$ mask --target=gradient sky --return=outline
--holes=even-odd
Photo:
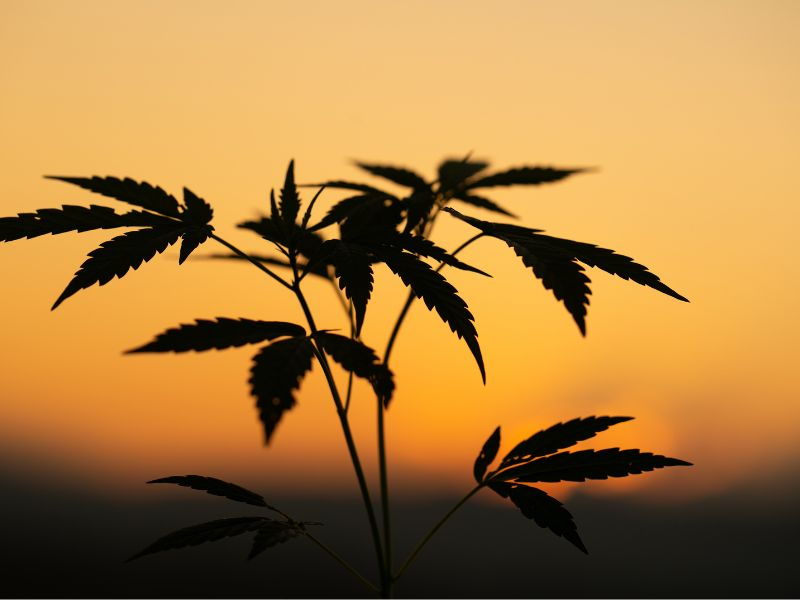
[[[399,388],[388,417],[391,476],[397,492],[411,494],[470,487],[471,461],[494,426],[503,425],[504,448],[552,422],[594,414],[631,414],[638,419],[598,438],[596,444],[638,447],[691,460],[698,466],[592,486],[598,493],[633,492],[647,498],[692,498],[745,481],[755,472],[778,477],[800,460],[800,377],[796,366],[800,283],[797,243],[800,137],[800,5],[793,1],[439,2],[66,2],[0,0],[0,215],[69,204],[116,203],[44,178],[42,174],[128,176],[160,185],[177,195],[184,184],[214,205],[217,232],[254,253],[268,248],[234,224],[265,209],[269,187],[279,186],[289,158],[296,159],[298,180],[363,179],[351,159],[409,165],[432,177],[438,160],[471,152],[500,168],[528,164],[599,167],[597,172],[538,189],[499,190],[491,196],[518,214],[523,224],[632,255],[693,302],[689,305],[594,270],[586,340],[564,310],[503,244],[485,239],[464,253],[464,259],[492,273],[491,282],[465,272],[450,275],[475,315],[489,378],[485,389],[465,345],[420,304],[413,308],[392,360]],[[188,355],[124,356],[120,353],[179,323],[218,316],[303,321],[292,297],[250,267],[193,259],[179,268],[172,249],[121,281],[83,291],[52,313],[48,309],[89,251],[114,234],[103,232],[9,243],[0,248],[0,279],[3,283],[0,437],[4,460],[41,477],[78,481],[115,492],[144,493],[144,480],[175,473],[201,473],[256,486],[337,491],[355,489],[340,432],[318,368],[305,382],[296,409],[286,415],[271,447],[265,450],[246,382],[251,349]],[[382,272],[362,338],[381,351],[406,292]],[[372,474],[374,402],[362,387],[352,417]],[[308,285],[321,327],[345,327],[330,288]],[[433,238],[449,249],[473,234],[466,225],[443,216]],[[342,195],[331,192],[322,196],[317,214]]]

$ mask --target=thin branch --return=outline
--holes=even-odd
[[[378,587],[364,577],[351,565],[337,553],[310,533],[306,531],[303,532],[308,539],[319,547],[345,568],[365,585],[373,591],[379,592]]]
[[[255,259],[225,240],[214,234],[211,234],[210,237],[227,248],[235,253],[235,254],[248,261],[266,274],[291,291],[294,291],[293,287],[281,277],[262,264],[262,263]]]
[[[474,488],[468,493],[437,523],[436,523],[409,556],[393,578],[395,580],[399,579],[404,572],[413,562],[424,547],[437,532],[461,506],[463,506],[470,498],[484,487],[482,484]]]

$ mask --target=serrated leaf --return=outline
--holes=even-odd
[[[447,265],[455,268],[480,274],[491,278],[491,275],[460,260],[446,251],[427,238],[418,235],[406,234],[398,234],[394,237],[387,240],[386,245],[408,251],[415,254],[428,258],[432,258]]]
[[[543,482],[573,481],[580,482],[590,479],[606,479],[610,477],[623,477],[670,466],[692,466],[688,462],[635,449],[621,450],[618,447],[600,450],[585,450],[574,452],[563,452],[535,459],[529,462],[502,471],[495,476],[498,481]]]
[[[375,196],[392,201],[399,201],[395,195],[370,185],[339,180],[334,180],[322,183],[308,184],[301,185],[298,187],[319,187],[324,186],[333,189],[341,189],[361,192],[366,195]]]
[[[406,224],[403,232],[407,234],[413,231],[422,234],[436,201],[436,197],[430,188],[425,188],[416,191],[403,201],[403,205],[406,209]]]
[[[459,192],[452,198],[455,200],[460,201],[473,206],[515,218],[517,218],[517,216],[488,198],[464,192]]]
[[[189,188],[183,187],[185,208],[181,216],[182,220],[186,222],[198,225],[206,225],[213,219],[213,209],[206,201],[195,195]]]
[[[372,385],[377,397],[383,402],[384,406],[388,405],[394,389],[393,375],[389,368],[381,362],[373,349],[358,341],[341,335],[327,332],[319,332],[314,336],[321,346],[325,353],[346,370],[352,372],[357,376],[368,380]]]
[[[289,163],[287,170],[283,187],[280,193],[280,214],[285,224],[289,227],[294,226],[300,206],[300,201],[294,177],[294,160]]]
[[[205,350],[237,347],[248,344],[254,344],[284,336],[295,337],[305,336],[305,328],[292,323],[277,321],[266,321],[218,317],[214,320],[198,319],[192,324],[183,324],[157,335],[154,340],[144,345],[127,351],[126,353],[206,351]]]
[[[342,240],[363,243],[378,243],[396,234],[398,226],[403,218],[403,208],[401,204],[387,201],[363,203],[356,206],[340,224],[340,236]]]
[[[288,245],[288,239],[285,235],[285,229],[280,220],[276,221],[268,217],[262,217],[257,220],[247,221],[239,223],[237,227],[252,231],[268,241],[284,246]],[[310,229],[308,230],[296,229],[293,233],[293,242],[296,249],[304,256],[308,258],[314,257],[319,250],[324,240],[319,234],[315,233]]]
[[[176,199],[161,188],[145,182],[138,182],[129,178],[121,179],[109,176],[105,177],[94,176],[90,178],[57,176],[46,176],[46,178],[73,184],[93,192],[153,211],[160,214],[175,217],[180,217],[179,205]]]
[[[536,237],[552,245],[563,249],[577,260],[591,267],[595,267],[626,280],[630,280],[641,285],[654,289],[681,301],[688,302],[689,300],[664,284],[660,279],[645,266],[635,262],[633,258],[617,253],[613,250],[600,247],[593,244],[580,242],[544,235],[536,234]]]
[[[577,533],[577,527],[572,516],[563,504],[543,491],[532,487],[507,484],[490,484],[489,487],[503,497],[509,498],[521,511],[524,516],[535,521],[540,527],[549,529],[558,536],[563,537],[587,555],[588,551]]]
[[[379,257],[403,282],[418,298],[422,298],[429,310],[435,309],[442,319],[459,338],[463,338],[474,357],[481,373],[484,384],[486,379],[485,369],[472,316],[465,302],[458,294],[456,289],[440,274],[434,271],[428,264],[411,254],[383,247],[379,252]]]
[[[153,480],[146,482],[149,484],[164,483],[168,483],[203,491],[209,494],[224,497],[228,499],[256,506],[268,507],[263,497],[240,486],[211,477],[195,475],[185,475],[183,476],[170,476]]]
[[[306,338],[293,338],[274,342],[261,349],[254,357],[249,380],[252,395],[256,398],[256,403],[264,429],[265,442],[269,443],[282,416],[296,404],[293,391],[299,388],[301,381],[312,367],[313,349],[310,341]]]
[[[687,301],[684,297],[670,289],[645,267],[634,262],[630,258],[596,246],[541,234],[539,230],[506,224],[488,222],[466,216],[451,208],[443,208],[447,212],[477,228],[487,235],[505,241],[542,282],[545,288],[552,290],[556,298],[562,301],[581,331],[585,335],[585,317],[591,291],[589,287],[590,280],[579,262],[600,268],[610,273],[655,289],[680,300]]]
[[[386,199],[380,196],[371,194],[363,194],[346,198],[334,204],[320,221],[308,229],[310,231],[317,231],[331,225],[340,223],[342,222],[365,204],[382,205]]]
[[[382,403],[385,409],[387,408],[393,396],[395,388],[394,375],[387,365],[380,363],[375,369],[368,379],[377,397]]]
[[[79,291],[95,284],[104,285],[116,277],[121,278],[131,269],[135,270],[144,262],[148,261],[171,245],[175,243],[185,230],[185,225],[178,224],[131,231],[103,243],[96,249],[89,253],[89,257],[81,266],[52,307],[53,310],[66,299]]]
[[[254,538],[252,547],[248,556],[248,560],[252,559],[270,547],[280,544],[300,535],[300,531],[294,526],[288,523],[279,521],[270,521],[262,524],[259,528]]]
[[[346,297],[352,301],[355,314],[356,335],[359,336],[364,321],[367,305],[372,293],[374,279],[371,265],[372,261],[366,248],[358,244],[346,242],[334,239],[325,242],[323,252],[327,261],[334,266],[335,275],[339,282],[339,286],[345,293]]]
[[[417,190],[423,190],[430,187],[423,177],[407,168],[403,168],[386,165],[381,165],[356,162],[355,164],[360,168],[378,177],[386,179],[402,186],[411,188]]]
[[[179,255],[179,264],[183,264],[192,252],[209,238],[213,229],[206,224],[201,226],[190,226],[181,236],[181,245]]]
[[[169,218],[143,211],[132,211],[120,214],[109,207],[94,205],[88,207],[73,205],[64,205],[60,208],[39,209],[32,213],[20,213],[13,217],[0,217],[0,241],[7,242],[25,238],[29,239],[48,234],[59,234],[69,232],[83,232],[92,230],[122,227],[145,227],[149,226],[174,225],[175,221]]]
[[[501,469],[525,462],[537,457],[547,455],[572,446],[580,442],[588,439],[616,424],[632,420],[633,417],[590,416],[585,418],[577,418],[566,422],[562,422],[540,431],[519,443],[506,454],[498,468]]]
[[[572,175],[588,171],[588,169],[580,168],[569,169],[533,166],[525,166],[523,167],[513,168],[468,182],[465,187],[470,190],[479,188],[520,185],[537,185],[556,182]]]
[[[489,465],[493,462],[499,449],[501,436],[499,425],[485,442],[474,464],[473,472],[476,482],[480,484],[483,483],[483,478]]]
[[[264,517],[238,517],[221,519],[184,528],[163,536],[140,552],[128,559],[129,562],[146,555],[167,550],[176,549],[198,545],[206,542],[217,541],[226,537],[231,537],[258,530],[263,523],[271,520]]]
[[[438,168],[439,188],[441,192],[446,194],[458,188],[468,179],[480,172],[484,170],[489,166],[487,162],[479,161],[471,161],[467,158],[458,160],[451,159],[443,161]]]
[[[529,240],[522,244],[507,238],[500,238],[507,243],[522,260],[523,264],[531,269],[536,277],[541,280],[545,289],[552,290],[555,298],[563,303],[577,325],[582,335],[586,336],[586,326],[585,319],[591,291],[589,285],[591,281],[584,271],[583,267],[567,255],[545,244],[539,244],[534,240]]]

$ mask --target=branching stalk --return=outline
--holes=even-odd
[[[212,233],[210,237],[230,250],[242,258],[248,261],[260,270],[288,289],[293,291],[292,286],[282,278],[264,265],[227,241]]]
[[[373,591],[377,592],[381,591],[373,583],[364,577],[351,565],[337,553],[310,533],[307,531],[302,532],[308,539],[319,547],[345,568],[367,587]]]
[[[344,406],[340,396],[327,359],[315,336],[318,332],[312,313],[300,287],[295,258],[290,256],[295,279],[295,283],[292,288],[300,303],[312,335],[312,345],[313,351],[322,369],[329,387],[336,409],[356,476],[364,505],[367,513],[376,554],[383,590],[390,579],[384,560],[384,554],[377,520],[366,480]]]
[[[470,498],[484,487],[483,485],[478,485],[469,492],[437,523],[430,530],[409,556],[393,578],[395,580],[399,579],[405,571],[414,561],[421,551],[430,540],[458,509],[466,503]]]

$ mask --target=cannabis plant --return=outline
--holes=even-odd
[[[478,218],[461,212],[482,210],[507,218],[515,215],[484,195],[485,190],[507,186],[535,186],[559,181],[584,170],[529,166],[487,173],[488,163],[467,158],[443,161],[433,182],[409,169],[357,162],[358,167],[406,190],[400,195],[369,184],[339,180],[307,185],[318,190],[304,210],[291,161],[277,199],[271,192],[268,209],[260,218],[238,224],[258,236],[269,254],[246,252],[214,233],[212,206],[185,187],[182,200],[148,183],[112,177],[50,177],[137,207],[124,213],[101,205],[67,205],[0,219],[0,238],[5,242],[47,234],[130,228],[93,249],[53,305],[53,309],[81,290],[122,277],[178,242],[180,265],[209,239],[227,250],[215,257],[246,261],[298,300],[305,323],[224,317],[197,320],[167,330],[129,353],[187,352],[255,345],[249,381],[266,444],[272,440],[285,415],[294,407],[301,383],[316,362],[326,379],[357,480],[374,547],[378,581],[370,581],[313,533],[315,523],[298,521],[256,493],[220,479],[196,475],[169,476],[148,482],[177,484],[264,509],[260,515],[221,519],[180,529],[156,541],[131,558],[245,534],[254,536],[250,558],[292,538],[304,538],[319,546],[375,592],[389,597],[394,584],[446,520],[465,502],[484,489],[509,500],[526,517],[587,553],[571,514],[559,501],[534,485],[539,483],[622,477],[688,462],[634,449],[565,450],[631,417],[621,416],[591,416],[558,423],[518,442],[497,462],[502,435],[498,426],[483,444],[473,466],[475,485],[430,531],[402,563],[394,560],[385,439],[385,420],[393,401],[396,377],[390,368],[392,350],[410,306],[420,298],[467,346],[485,383],[486,374],[474,319],[465,301],[443,274],[445,268],[464,270],[482,278],[488,273],[457,258],[458,253],[479,241],[499,241],[508,246],[566,309],[584,336],[590,289],[585,267],[594,267],[686,302],[647,268],[628,257],[599,246],[546,235],[541,230]],[[382,355],[360,341],[374,289],[374,269],[383,264],[409,291]],[[348,418],[355,376],[370,383],[376,409],[379,500],[373,500]],[[318,324],[303,285],[307,277],[329,281],[350,327],[348,336]],[[430,238],[434,223],[441,218],[458,220],[473,231],[471,236],[450,252]],[[314,219],[313,206],[323,189],[348,192],[320,218]],[[347,389],[340,389],[333,372],[333,362],[348,372]],[[314,298],[315,302],[338,301],[332,297]]]

